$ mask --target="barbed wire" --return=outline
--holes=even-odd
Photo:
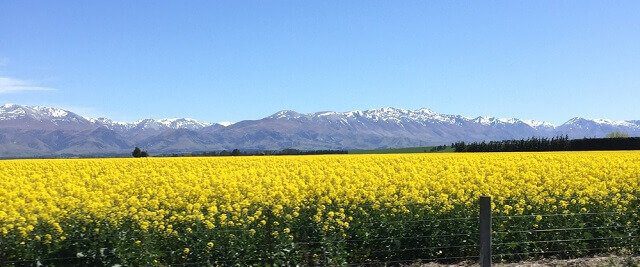
[[[468,221],[479,220],[479,216],[473,216],[469,217],[465,217],[445,218],[432,218],[428,219],[412,220],[405,220],[399,219],[401,220],[381,221],[361,221],[355,220],[357,221],[352,221],[349,223],[360,224],[369,224],[374,223],[383,224],[406,223],[410,223],[433,222],[456,221]],[[433,226],[431,225],[426,225],[429,226]]]
[[[520,230],[508,231],[493,231],[493,234],[506,234],[529,233],[546,232],[567,231],[573,231],[588,230],[609,229],[624,228],[628,228],[625,226],[621,225],[618,225],[614,226],[610,226],[588,227],[583,227],[565,228],[561,228],[539,229]]]
[[[376,250],[368,251],[368,254],[391,254],[414,251],[434,250],[438,250],[460,248],[476,248],[479,246],[475,244],[471,244],[469,245],[452,245],[434,246],[413,248],[399,249],[390,249]],[[0,262],[1,265],[34,262],[56,261],[63,260],[85,260],[90,259],[97,260],[100,258],[86,256],[84,257],[77,257],[63,257],[43,258],[39,258],[26,260],[22,260],[4,261]],[[240,262],[259,261],[266,260],[263,258],[237,258],[239,259],[225,260],[210,260],[205,262],[221,263],[222,262]],[[166,253],[171,254],[175,253],[182,254],[181,250],[166,250],[162,251],[154,251],[160,253]],[[476,257],[474,256],[464,256],[467,257]],[[204,262],[198,262],[201,263],[206,263]],[[296,244],[295,242],[291,244]]]
[[[416,251],[433,250],[437,249],[439,250],[443,249],[462,248],[476,248],[480,247],[476,244],[471,244],[473,245],[461,245],[441,246],[422,247],[414,248],[410,248],[395,250],[374,250],[369,252],[374,254],[378,253],[381,253],[386,252],[384,253],[395,252],[401,252]]]
[[[540,217],[564,216],[573,216],[594,215],[604,215],[621,214],[625,214],[626,216],[626,213],[618,212],[587,212],[585,213],[555,213],[543,214],[545,213],[537,214],[530,214],[508,215],[502,215],[492,216],[492,219],[517,218],[530,217],[542,216]]]
[[[476,233],[463,233],[461,234],[434,235],[414,235],[408,236],[386,237],[361,238],[355,239],[346,238],[340,239],[329,239],[314,241],[308,241],[292,242],[295,244],[311,244],[334,243],[354,243],[366,241],[375,241],[396,240],[409,239],[432,238],[441,238],[463,236],[469,236],[478,234]]]
[[[459,217],[455,218],[438,218],[434,219],[414,220],[405,220],[387,221],[377,222],[381,225],[386,224],[400,223],[407,224],[427,222],[455,221],[466,220],[477,220],[479,217]],[[267,226],[261,225],[254,225],[259,227],[254,228],[248,227],[241,229],[231,229],[225,228],[218,226],[214,228],[208,230],[211,234],[226,233],[240,233],[244,234],[251,233],[251,231],[264,231]],[[52,243],[74,242],[94,240],[101,240],[106,238],[95,236],[93,237],[84,237],[60,240],[52,240]],[[366,224],[370,222],[352,221],[348,223],[355,224]],[[271,230],[279,230],[284,229],[284,227],[277,227]],[[422,226],[436,226],[433,224],[428,224],[426,225],[419,225]]]
[[[403,235],[395,236],[387,231],[388,236],[372,230],[372,237],[364,237],[358,236],[337,238],[330,234],[317,240],[313,239],[305,239],[306,236],[316,237],[316,232],[312,231],[310,235],[306,235],[304,231],[291,231],[302,236],[302,241],[283,242],[275,241],[280,245],[292,246],[292,253],[311,253],[315,250],[304,250],[305,245],[320,245],[320,248],[340,244],[351,244],[361,242],[380,242],[383,246],[385,241],[395,241],[460,237],[469,237],[480,234],[476,231],[470,231],[459,233],[440,231],[440,234],[424,235]],[[545,233],[580,232],[591,233],[595,230],[612,229],[620,229],[624,232],[635,232],[624,236],[617,236],[542,240],[526,240],[522,241],[494,243],[493,247],[498,248],[505,246],[529,245],[572,242],[589,243],[597,241],[628,239],[638,238],[637,231],[640,229],[621,224],[609,225],[577,227],[509,230],[492,231],[492,235],[526,234]],[[421,219],[403,218],[399,215],[392,220],[353,220],[348,223],[355,225],[361,225],[374,224],[382,226],[391,226],[396,223],[400,226],[409,226],[417,223],[419,227],[435,226],[442,222],[454,222],[459,224],[469,222],[475,224],[479,220],[479,216],[442,218],[427,218],[428,214]],[[455,241],[465,242],[471,240],[470,244],[459,245],[455,244],[436,246],[422,246],[403,248],[394,248],[394,243],[386,249],[371,250],[364,253],[378,257],[385,255],[394,255],[409,252],[437,250],[458,250],[458,253],[467,249],[478,248],[477,240],[465,239],[459,239]],[[258,230],[257,236],[269,238],[270,230],[282,230],[286,225],[281,225],[274,228],[269,224],[255,229],[248,225],[241,229],[231,229],[218,226],[208,230],[214,237],[226,234],[240,233],[242,235],[254,230]],[[502,215],[494,216],[492,220],[505,220],[517,218],[554,217],[613,215],[617,214],[628,215],[620,212],[586,212],[584,213],[559,213],[537,214]],[[26,260],[20,260],[0,261],[0,265],[72,260],[76,261],[99,260],[112,256],[111,249],[109,255],[89,256],[39,258]],[[536,251],[495,254],[491,257],[510,257],[540,254],[559,254],[579,251],[610,250],[628,248],[628,246],[608,247],[565,250]],[[276,257],[262,257],[257,258],[241,257],[236,259],[216,260],[209,259],[204,261],[185,263],[168,264],[172,266],[176,266],[246,262],[274,261]],[[370,261],[346,264],[349,266],[367,264],[388,264],[408,262],[444,261],[458,259],[475,259],[479,257],[470,255],[423,259],[412,259],[392,261]],[[116,244],[120,241],[110,242],[110,240],[117,240],[118,236],[109,237],[93,236],[74,239],[67,239],[53,242],[73,242],[88,241],[112,243]],[[184,254],[178,249],[153,251],[155,253],[177,256]],[[188,243],[193,241],[186,237],[182,242]],[[145,236],[140,236],[141,241],[145,244]],[[324,252],[322,256],[326,257],[332,255]],[[316,229],[320,235],[325,233],[321,230]],[[257,251],[249,251],[248,254],[255,254]],[[400,231],[405,227],[401,227],[395,231]],[[132,242],[136,237],[131,235]],[[159,240],[150,239],[155,243]],[[569,220],[566,224],[572,224]]]
[[[507,245],[531,244],[547,243],[566,242],[592,241],[620,239],[631,238],[639,237],[637,236],[626,236],[622,237],[617,237],[595,238],[580,238],[574,239],[552,240],[542,240],[530,241],[510,242],[492,244],[496,246]]]
[[[383,237],[361,238],[352,239],[348,238],[330,239],[324,239],[307,241],[293,242],[299,244],[329,243],[331,242],[346,242],[379,241],[400,239],[413,238],[439,238],[463,236],[470,236],[480,234],[477,232],[471,232],[469,233],[433,235],[413,235],[397,236]],[[566,228],[536,229],[505,231],[494,231],[493,234],[503,235],[523,233],[534,234],[532,233],[547,232],[578,231],[586,230],[613,229],[622,228],[626,230],[640,230],[637,228],[631,228],[621,225],[614,225],[612,226],[580,227]],[[67,242],[92,241],[98,241],[109,240],[95,235],[94,237],[86,237],[75,239],[68,239],[57,241],[58,243]],[[245,232],[251,231],[251,229],[219,229],[212,232],[212,233]]]
[[[391,264],[408,263],[414,263],[412,264],[421,263],[436,262],[456,260],[460,261],[469,260],[474,260],[480,257],[478,256],[455,256],[453,257],[441,257],[421,259],[421,258],[401,260],[396,260],[382,261],[376,260],[353,263],[340,264],[338,265],[345,266],[364,266],[373,264],[378,265],[384,264],[385,265]],[[223,263],[242,262],[244,263],[252,261],[259,261],[263,259],[250,259],[252,260],[238,261],[231,260],[229,261],[218,261],[212,260],[192,262],[172,264],[167,264],[170,266],[187,266],[207,264]]]
[[[618,246],[613,246],[611,247],[587,248],[581,249],[562,250],[540,251],[536,252],[536,251],[529,252],[509,253],[494,254],[492,257],[518,256],[519,255],[541,254],[557,254],[570,252],[589,251],[607,250],[610,251],[619,249],[623,249],[626,247]]]

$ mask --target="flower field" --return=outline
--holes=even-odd
[[[54,265],[61,260],[89,265],[108,264],[147,265],[249,265],[258,263],[316,265],[430,259],[448,261],[477,255],[478,197],[485,194],[492,197],[495,251],[505,260],[542,256],[580,256],[596,252],[590,248],[621,249],[635,253],[639,252],[638,227],[640,220],[640,152],[562,152],[558,153],[515,153],[356,155],[241,157],[104,159],[0,160],[0,265],[22,265],[36,261]]]

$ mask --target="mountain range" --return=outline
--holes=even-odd
[[[425,108],[414,110],[409,110],[389,107],[362,111],[336,112],[329,111],[306,114],[284,110],[262,119],[241,121],[227,126],[185,118],[163,119],[145,119],[133,122],[117,122],[107,118],[86,118],[67,110],[50,107],[5,104],[0,107],[0,157],[22,157],[127,154],[135,145],[147,150],[152,154],[165,153],[183,153],[234,149],[249,150],[277,150],[287,148],[306,149],[363,149],[424,146],[447,144],[458,141],[471,141],[515,139],[567,135],[572,138],[593,137],[602,137],[613,131],[621,131],[633,136],[640,136],[640,120],[619,121],[604,119],[588,119],[577,117],[557,126],[542,121],[485,117],[471,118],[459,115],[441,114]]]

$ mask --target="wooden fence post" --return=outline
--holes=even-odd
[[[479,261],[481,267],[490,267],[491,265],[491,205],[491,198],[487,196],[481,196],[479,200],[480,212],[479,216],[480,250],[480,254]]]

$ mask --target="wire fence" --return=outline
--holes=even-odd
[[[71,248],[56,254],[34,255],[0,259],[0,266],[29,266],[70,264],[91,265],[104,265],[118,263],[128,265],[150,265],[159,264],[173,266],[286,265],[394,266],[434,262],[438,263],[483,262],[515,262],[545,258],[557,258],[561,259],[620,253],[635,255],[640,254],[640,219],[637,212],[628,213],[607,211],[597,212],[536,213],[512,215],[489,211],[490,216],[488,222],[476,213],[470,216],[453,215],[449,217],[419,217],[403,216],[382,218],[368,217],[349,221],[349,227],[331,230],[324,229],[321,224],[280,225],[269,222],[257,231],[249,226],[209,230],[206,236],[193,235],[186,238],[169,237],[165,239],[152,240],[128,235],[114,236],[87,235],[58,242],[58,246]],[[121,262],[118,256],[124,253],[138,255],[142,258],[157,259],[161,261]],[[489,224],[488,243],[481,238],[483,220]],[[121,244],[140,238],[141,246],[132,248]],[[0,240],[0,248],[11,250],[8,240]],[[209,246],[206,241],[210,239],[217,240],[216,244]],[[273,235],[276,231],[282,234],[285,228],[290,230],[284,235]]]
[[[530,214],[506,216],[494,216],[492,221],[496,227],[492,233],[492,262],[509,262],[547,258],[573,258],[584,257],[601,254],[620,254],[637,255],[640,251],[640,221],[636,212],[631,211],[627,213],[605,212],[566,213],[546,214]]]

